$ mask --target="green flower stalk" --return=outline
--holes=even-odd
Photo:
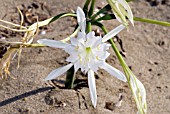
[[[119,52],[119,51],[114,43],[112,39],[110,39],[111,44],[113,49],[116,54],[123,69],[126,77],[127,79],[128,84],[131,90],[137,106],[138,110],[137,114],[146,114],[147,110],[146,95],[146,91],[143,84],[140,82],[129,68],[125,62],[123,58]],[[108,34],[108,33],[105,27],[103,25],[99,27],[101,27],[101,29],[106,33],[104,34]]]
[[[146,95],[146,91],[144,86],[136,77],[126,64],[122,58],[122,56],[120,59],[118,55],[119,61],[120,61],[126,76],[128,81],[127,81],[131,90],[135,101],[137,106],[138,110],[137,114],[146,114],[147,110]],[[113,48],[113,43],[112,46]]]
[[[115,16],[118,21],[126,26],[128,26],[128,22],[126,18],[127,16],[128,20],[133,24],[131,25],[134,25],[133,16],[132,12],[130,7],[126,1],[127,0],[107,0],[108,4],[110,5]]]

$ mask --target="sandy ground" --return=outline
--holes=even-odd
[[[16,70],[17,59],[13,60],[10,70],[13,75],[16,79],[9,79],[5,81],[0,89],[0,114],[80,114],[136,114],[137,109],[131,93],[126,83],[124,83],[113,77],[103,70],[100,70],[96,81],[98,101],[96,110],[93,108],[89,97],[89,90],[86,84],[86,76],[79,73],[76,76],[81,79],[85,86],[75,90],[62,89],[65,75],[61,76],[54,81],[55,85],[61,86],[55,88],[51,86],[51,82],[46,82],[42,80],[54,69],[66,64],[65,59],[69,55],[60,49],[47,48],[24,49],[22,54],[20,68]],[[170,77],[169,79],[170,71],[170,29],[167,27],[137,22],[135,22],[135,27],[130,26],[128,31],[124,30],[119,36],[123,43],[123,47],[127,56],[124,59],[144,85],[147,92],[148,114],[170,114]],[[30,6],[34,7],[34,14],[41,16],[42,19],[57,15],[61,12],[68,12],[72,9],[75,10],[78,6],[82,6],[85,0],[48,0],[50,1],[43,0],[39,1],[31,0],[26,1],[20,0],[0,0],[0,18],[2,19],[19,23],[19,15],[16,9],[16,5],[22,8],[22,4],[27,8]],[[170,2],[168,1],[164,4],[159,4],[155,6],[147,1],[139,0],[136,2],[130,3],[135,16],[161,20],[170,22]],[[55,22],[45,28],[47,32],[45,35],[40,34],[36,36],[35,41],[40,38],[46,38],[58,40],[65,38],[74,30],[75,22],[72,18],[65,18]],[[112,49],[108,50],[111,54],[107,60],[111,65],[119,69],[122,69]],[[121,94],[123,97],[123,101],[120,107],[114,107],[113,112],[105,107],[106,102],[117,103]],[[8,32],[5,37],[12,40],[22,36],[20,35],[10,35],[16,33]],[[110,30],[116,26],[115,21],[105,22],[106,27]],[[101,8],[102,4],[99,0],[97,6]],[[31,4],[33,3],[38,4],[38,8]],[[118,42],[115,43],[119,48],[122,51]],[[1,34],[5,32],[1,29]]]

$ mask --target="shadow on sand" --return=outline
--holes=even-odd
[[[16,101],[30,96],[43,92],[53,89],[55,88],[53,87],[42,87],[44,88],[39,88],[35,90],[30,91],[16,96],[5,100],[0,102],[0,107],[4,106],[5,105],[9,104]]]

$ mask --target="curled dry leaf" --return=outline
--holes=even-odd
[[[8,49],[7,51],[0,60],[0,76],[2,79],[6,79],[9,75],[10,77],[10,74],[9,69],[12,57],[12,56],[16,51],[16,49]]]

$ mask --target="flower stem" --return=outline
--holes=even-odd
[[[113,49],[116,54],[123,69],[125,73],[126,79],[127,77],[128,84],[130,88],[133,95],[135,95],[135,93],[132,87],[131,80],[131,78],[135,79],[135,82],[138,89],[138,91],[140,91],[136,82],[136,78],[132,71],[131,71],[124,60],[116,46],[112,39],[109,40]],[[136,99],[134,96],[134,99],[137,105],[138,111],[139,109],[140,114],[145,114],[145,113],[142,106],[141,101],[142,100]],[[104,33],[107,34],[108,32],[106,28],[102,25],[103,26],[100,26]],[[131,77],[132,76],[134,77]]]
[[[87,30],[86,30],[88,34],[92,29],[91,26],[91,22],[88,22],[87,25]]]
[[[110,41],[111,45],[119,60],[121,64],[126,64],[124,60],[123,59],[123,58],[120,53],[112,39],[108,40]],[[104,26],[101,26],[101,28],[106,35],[108,32]]]
[[[65,88],[69,89],[73,89],[74,87],[75,75],[74,70],[74,66],[72,66],[67,72],[65,86]]]
[[[170,26],[170,23],[168,22],[161,21],[149,19],[144,18],[134,17],[135,22],[136,21],[145,22],[153,24],[156,24],[164,26]]]

